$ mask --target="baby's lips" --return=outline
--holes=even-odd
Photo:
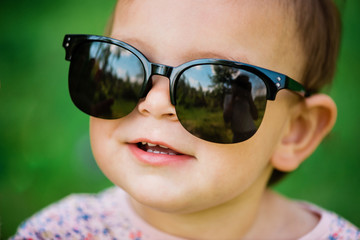
[[[176,151],[164,145],[159,145],[151,143],[145,142],[140,142],[136,145],[141,149],[147,152],[156,153],[166,154],[171,155],[183,155],[183,154]]]
[[[135,140],[130,142],[130,143],[135,144],[140,148],[144,150],[145,151],[149,149],[153,151],[162,151],[176,155],[188,155],[175,148],[168,144],[160,141],[156,141],[147,139],[137,139]]]

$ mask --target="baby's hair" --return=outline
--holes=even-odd
[[[333,0],[286,0],[284,1],[280,0],[295,18],[296,30],[302,48],[305,55],[305,61],[302,78],[298,80],[302,82],[306,89],[313,93],[319,92],[324,86],[331,84],[335,73],[341,38],[341,21],[340,14],[336,5]],[[274,169],[269,181],[269,185],[272,185],[284,177],[286,173]]]
[[[306,60],[302,77],[300,80],[309,91],[313,92],[318,92],[326,85],[331,84],[335,73],[341,38],[341,21],[340,14],[336,5],[333,0],[288,0],[284,2],[294,15],[297,33],[304,52]]]

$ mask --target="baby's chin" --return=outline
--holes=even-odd
[[[143,212],[145,208],[152,212],[156,212],[160,214],[165,214],[180,215],[197,213],[208,209],[208,207],[200,204],[194,200],[190,201],[185,199],[177,199],[174,201],[170,200],[158,199],[143,199],[135,198],[131,197],[131,202],[135,209]]]
[[[202,200],[209,199],[204,196],[201,201],[198,193],[196,195],[189,189],[181,189],[181,187],[175,188],[170,188],[155,186],[157,187],[152,187],[148,184],[139,189],[140,188],[132,189],[124,189],[130,196],[132,204],[135,206],[135,209],[142,209],[146,208],[160,212],[170,214],[187,214],[196,212],[204,210],[210,207]]]

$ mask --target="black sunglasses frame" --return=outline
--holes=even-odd
[[[144,69],[145,77],[140,94],[140,98],[145,97],[147,93],[146,89],[150,80],[153,75],[159,75],[169,78],[171,102],[175,107],[176,103],[175,91],[178,78],[187,69],[195,66],[204,65],[222,65],[245,70],[254,74],[264,81],[267,89],[267,100],[275,100],[278,91],[285,89],[290,90],[304,97],[310,96],[309,94],[301,84],[286,75],[260,67],[244,63],[234,61],[219,59],[199,59],[190,61],[175,67],[151,62],[138,50],[134,47],[126,43],[119,40],[103,36],[80,34],[69,34],[64,37],[63,46],[66,51],[66,60],[71,61],[73,52],[78,44],[89,41],[109,43],[123,48],[131,52],[139,59],[142,64]]]

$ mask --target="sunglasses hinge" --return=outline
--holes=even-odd
[[[166,65],[158,64],[151,63],[151,75],[159,75],[164,76],[168,78],[169,78],[173,69],[174,68]]]

